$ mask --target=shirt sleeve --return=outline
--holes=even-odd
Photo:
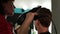
[[[4,18],[0,18],[0,34],[12,34],[12,31],[7,27],[9,27],[7,23]]]

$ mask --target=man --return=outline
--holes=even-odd
[[[37,29],[38,33],[39,34],[50,34],[50,33],[48,29],[49,26],[52,20],[52,15],[50,10],[46,8],[41,8],[37,11],[39,12],[37,17],[38,17],[35,21],[35,25]]]

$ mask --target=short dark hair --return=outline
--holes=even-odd
[[[38,12],[36,11],[42,7],[40,6],[36,7],[35,7],[28,12]]]
[[[38,11],[38,18],[37,18],[40,22],[42,26],[47,27],[49,27],[50,23],[52,20],[52,13],[49,9],[45,8],[40,8]]]
[[[50,23],[52,20],[52,12],[48,9],[44,7],[42,9],[41,6],[37,6],[39,7],[36,7],[29,11],[32,12],[37,12],[39,14],[33,18],[35,19],[33,20],[37,20],[38,19],[40,21],[41,25],[45,27],[49,27]]]

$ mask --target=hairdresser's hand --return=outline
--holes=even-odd
[[[37,16],[37,13],[35,13],[29,12],[28,14],[27,12],[26,19],[27,21],[32,22],[33,19],[36,14]]]
[[[37,15],[37,13],[32,13],[30,12],[26,14],[26,17],[23,23],[19,29],[17,30],[17,34],[25,34],[22,32],[26,32],[26,31],[31,23],[35,15]]]

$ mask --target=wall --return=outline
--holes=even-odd
[[[56,26],[58,34],[60,34],[60,0],[52,0],[52,6],[53,16],[53,20]],[[53,33],[51,34],[55,34],[54,27],[52,31]]]

